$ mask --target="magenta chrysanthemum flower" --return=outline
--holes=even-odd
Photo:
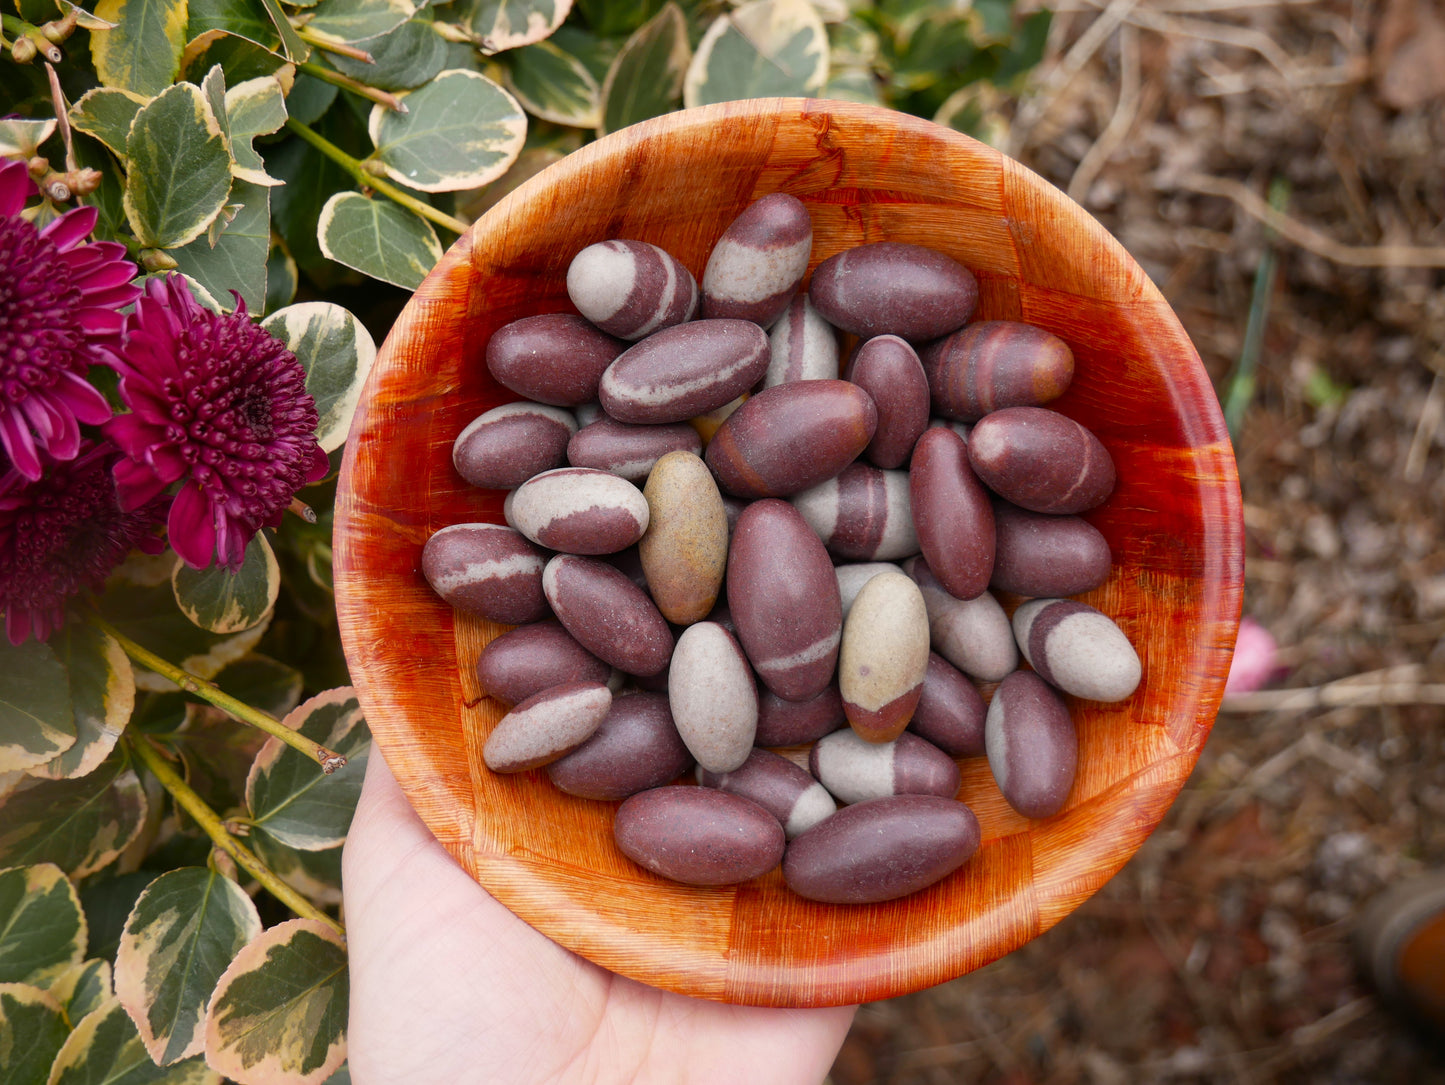
[[[4,605],[6,632],[12,644],[21,644],[32,634],[44,641],[64,623],[66,601],[82,590],[99,588],[111,571],[135,548],[155,554],[165,547],[156,530],[165,517],[165,499],[157,499],[129,512],[121,509],[112,470],[120,452],[110,443],[83,437],[75,459],[50,463],[39,480],[29,480],[13,468],[0,475],[0,602]]]
[[[0,444],[13,466],[30,481],[41,477],[43,454],[60,461],[74,458],[81,442],[78,423],[101,424],[112,414],[104,397],[86,381],[88,366],[108,361],[123,320],[119,311],[140,293],[131,283],[138,269],[124,257],[125,247],[115,242],[80,243],[94,228],[98,214],[94,207],[73,208],[39,230],[19,214],[34,188],[24,163],[0,161]]]
[[[179,480],[182,484],[169,511],[168,526],[170,546],[192,567],[205,568],[215,559],[236,569],[241,564],[247,543],[262,526],[277,526],[298,489],[325,476],[329,461],[314,437],[319,418],[300,363],[284,345],[250,320],[243,300],[229,316],[212,313],[195,302],[180,275],[152,279],[127,321],[117,364],[120,394],[132,413],[115,416],[106,430],[128,456],[115,467],[122,504],[131,509],[142,505]]]

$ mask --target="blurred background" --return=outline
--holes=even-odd
[[[1445,1060],[1381,1008],[1354,968],[1348,939],[1361,908],[1385,887],[1445,863],[1445,278],[1445,5],[1430,0],[1060,0],[1042,60],[1021,100],[1004,102],[987,137],[1069,192],[1120,239],[1174,305],[1228,408],[1241,478],[1247,536],[1245,615],[1258,692],[1230,694],[1193,776],[1155,835],[1096,897],[1029,946],[978,972],[920,994],[863,1007],[831,1074],[834,1085],[951,1083],[1445,1082]]]

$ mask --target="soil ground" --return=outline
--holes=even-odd
[[[1445,2],[1428,0],[1064,0],[1032,92],[1013,111],[1003,147],[1079,199],[1126,245],[1173,303],[1223,397],[1232,385],[1253,306],[1267,316],[1254,391],[1235,433],[1247,525],[1246,610],[1281,646],[1271,690],[1329,688],[1306,708],[1267,698],[1227,702],[1190,782],[1157,832],[1107,887],[1050,932],[992,966],[922,993],[863,1007],[831,1074],[834,1085],[980,1083],[1445,1083],[1445,1055],[1435,1054],[1380,1004],[1355,971],[1348,940],[1361,908],[1385,887],[1445,864],[1445,452]],[[1269,190],[1288,189],[1275,233],[1260,220]],[[1277,264],[1272,288],[1253,301],[1257,274],[1271,251]]]

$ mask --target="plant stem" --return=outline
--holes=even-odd
[[[298,27],[296,32],[300,38],[318,50],[350,58],[364,63],[375,64],[374,57],[369,53],[355,46],[333,41],[317,34],[305,27]]]
[[[1256,387],[1256,374],[1277,274],[1276,232],[1266,224],[1263,237],[1264,249],[1256,271],[1244,339],[1239,358],[1228,382],[1223,404],[1223,412],[1231,440],[1237,449],[1245,411],[1253,399]],[[1278,211],[1283,211],[1288,201],[1291,186],[1282,178],[1276,178],[1269,187],[1269,206]]]
[[[466,233],[469,228],[467,224],[408,194],[369,172],[360,161],[307,127],[289,118],[285,123],[286,127],[345,169],[362,186],[375,189],[418,215],[459,235]]]
[[[408,113],[409,109],[402,100],[395,95],[373,87],[321,65],[306,60],[297,64],[298,70],[321,80],[350,91],[399,113]]]
[[[131,639],[99,615],[93,615],[91,619],[94,625],[115,639],[130,658],[168,679],[185,691],[201,698],[239,721],[246,723],[282,741],[318,763],[324,773],[329,775],[346,764],[345,758],[331,750],[312,741],[273,717],[224,692],[212,683],[192,674],[162,658]]]
[[[269,892],[299,916],[322,922],[344,936],[344,929],[340,923],[325,914],[304,897],[282,881],[248,849],[226,830],[220,818],[197,792],[191,788],[148,739],[134,734],[125,736],[126,745],[157,779],[180,807],[201,827],[216,847],[230,857]]]

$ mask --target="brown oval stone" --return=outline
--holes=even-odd
[[[874,401],[878,412],[876,433],[863,453],[876,467],[887,469],[899,468],[908,460],[919,437],[928,425],[930,414],[929,384],[918,355],[906,341],[896,335],[884,335],[869,340],[861,345],[852,363],[848,379],[866,391]]]
[[[920,354],[936,410],[945,417],[973,421],[993,411],[1016,406],[1039,406],[1061,396],[1072,380],[1075,359],[1066,341],[1038,327],[1011,321],[985,321],[972,324],[925,348]]]
[[[518,626],[489,642],[479,655],[476,665],[476,673],[482,689],[491,696],[506,703],[515,704],[549,687],[573,681],[608,682],[612,668],[583,648],[556,620],[546,620]]]
[[[968,440],[969,459],[979,478],[1002,498],[1031,511],[1054,514],[1073,514],[1101,505],[1112,492],[1116,479],[1114,464],[1106,448],[1092,432],[1063,414],[1041,407],[1015,407],[993,412],[975,425]]]
[[[771,358],[764,380],[765,387],[801,380],[822,379],[837,379],[839,375],[839,344],[836,330],[824,320],[804,293],[794,298],[783,315],[772,327],[769,334]]]
[[[629,674],[654,675],[666,667],[673,648],[672,633],[650,598],[615,567],[595,559],[559,553],[548,562],[543,573],[543,592],[560,622],[581,645],[604,661]]]
[[[820,693],[804,701],[789,701],[768,690],[760,692],[758,722],[754,743],[762,747],[778,747],[807,744],[848,725],[837,683],[831,682]]]
[[[822,540],[831,554],[844,561],[883,561],[901,559],[920,552],[912,511],[909,475],[902,471],[886,471],[861,462],[853,462],[835,477],[794,496],[791,501]]]
[[[599,330],[580,315],[565,313],[553,313],[522,318],[497,329],[488,342],[485,355],[487,368],[499,383],[530,400],[569,408],[595,399],[602,374],[627,344]]]
[[[819,312],[834,326],[865,338],[893,333],[914,343],[939,338],[963,326],[972,314],[978,299],[978,286],[972,272],[945,254],[925,247],[895,242],[876,242],[845,250],[822,262],[813,273],[808,294]]]
[[[609,240],[590,245],[580,251],[569,264],[566,279],[568,295],[581,314],[604,332],[626,340],[637,340],[659,330],[693,319],[698,303],[698,287],[692,275],[675,257],[655,245],[635,240]]]
[[[547,773],[553,784],[566,793],[593,800],[618,800],[648,789],[668,784],[693,765],[693,760],[675,729],[665,693],[634,692],[615,697],[607,714],[596,731],[584,744],[548,766]]]
[[[692,321],[656,332],[623,352],[604,373],[599,386],[599,399],[606,413],[620,421],[637,424],[681,422],[724,406],[750,389],[765,374],[770,354],[767,334],[757,325],[746,320],[715,319]]]
[[[975,757],[985,753],[984,733],[986,708],[980,691],[964,674],[936,652],[930,652],[927,668],[919,701],[908,729],[952,757]]]
[[[786,309],[807,270],[812,244],[812,224],[805,205],[793,195],[775,192],[754,202],[728,226],[709,256],[701,284],[701,311],[706,318],[726,317],[752,321],[768,328]]]
[[[1066,800],[1076,772],[1078,743],[1075,728],[1066,705],[1057,693],[1034,672],[1022,670],[1009,675],[996,690],[989,705],[986,720],[986,746],[989,765],[1001,792],[1012,808],[1026,817],[1043,818],[1058,812]]]
[[[543,547],[568,553],[591,555],[616,553],[639,541],[648,525],[647,502],[634,484],[608,472],[588,468],[566,467],[544,472],[526,481],[512,493],[508,518],[522,534]]]
[[[809,829],[837,810],[836,802],[823,786],[804,769],[778,754],[762,749],[753,749],[742,765],[728,773],[713,773],[699,767],[697,775],[699,784],[741,796],[757,803],[776,817],[790,839]]]
[[[610,708],[612,693],[603,682],[571,682],[546,689],[520,702],[497,723],[486,739],[483,750],[483,761],[493,772],[508,773],[523,771],[550,763],[585,742],[597,729]]]
[[[472,485],[484,488],[511,489],[539,473],[566,463],[568,443],[577,428],[571,413],[560,408],[526,401],[501,405],[483,413],[465,427],[454,442],[452,456],[456,471]]]
[[[543,552],[520,533],[507,526],[488,523],[462,523],[441,528],[430,537],[422,549],[422,573],[430,585],[449,605],[504,624],[519,624],[544,618],[548,611],[542,592],[542,571],[546,558]]]
[[[573,466],[603,470],[638,485],[645,481],[657,461],[669,452],[682,451],[701,454],[702,442],[695,429],[686,423],[659,425],[634,425],[623,423],[604,415],[580,429],[570,439],[565,448],[566,461]]]
[[[649,510],[649,526],[639,543],[640,560],[653,598],[664,617],[675,624],[687,625],[705,618],[716,602],[723,583],[729,540],[726,514],[718,488],[704,462],[695,453],[680,451],[663,455],[652,470],[643,491]]]
[[[930,428],[918,440],[909,472],[912,512],[920,549],[935,577],[952,595],[964,600],[978,597],[987,589],[995,558],[995,537],[993,512],[989,495],[969,464],[969,444],[949,429]]]
[[[867,446],[876,428],[877,410],[868,394],[850,382],[827,380],[796,381],[766,389],[750,397],[721,426],[706,449],[706,460],[724,491],[743,498],[782,497],[801,492],[839,474]]]
[[[1078,516],[1054,516],[1032,512],[998,500],[994,505],[996,552],[990,587],[1029,597],[1061,597],[1082,594],[1104,583],[1111,571],[1112,557],[1107,540],[1097,528]]]
[[[631,860],[661,876],[687,885],[708,886],[734,884],[761,876],[778,865],[786,844],[783,828],[773,815],[753,801],[716,789],[692,786],[668,786],[641,792],[625,800],[617,810],[613,835],[620,850]]]

